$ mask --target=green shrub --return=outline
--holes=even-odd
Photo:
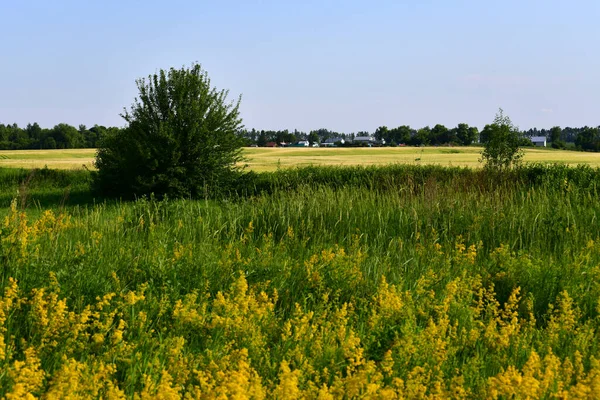
[[[519,148],[523,145],[519,135],[518,128],[513,125],[509,117],[505,115],[502,109],[500,109],[492,124],[486,126],[482,132],[485,146],[482,155],[481,161],[485,163],[485,168],[496,169],[506,169],[519,164],[523,156],[523,152]]]
[[[200,197],[216,195],[229,185],[239,173],[238,163],[241,159],[243,140],[238,134],[241,124],[239,113],[239,101],[230,104],[226,100],[228,91],[219,91],[211,87],[209,77],[197,63],[189,69],[170,69],[137,81],[140,96],[122,116],[128,124],[126,129],[109,134],[102,140],[96,160],[97,174],[95,185],[100,193],[130,198],[154,193],[157,197]]]

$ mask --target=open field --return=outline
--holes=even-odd
[[[244,148],[244,154],[248,159],[247,164],[250,169],[257,172],[272,171],[278,168],[300,167],[311,165],[334,165],[338,166],[359,165],[382,165],[400,163],[417,165],[426,164],[449,166],[481,167],[479,161],[481,148],[473,147],[398,147],[396,148]],[[62,169],[80,169],[84,165],[88,168],[92,169],[96,149],[72,149],[68,150],[30,150],[0,151],[0,167],[35,168],[44,167]],[[525,150],[524,162],[561,163],[569,165],[585,164],[594,167],[600,167],[600,153],[595,153],[529,148]]]
[[[0,398],[164,398],[335,399],[370,398],[393,399],[455,399],[596,398],[600,390],[600,252],[600,172],[589,168],[537,167],[499,174],[483,170],[406,165],[382,168],[313,168],[258,174],[262,180],[281,180],[282,188],[230,201],[143,199],[133,202],[87,200],[64,207],[60,198],[66,188],[85,191],[87,171],[39,170],[13,204],[0,212]],[[16,195],[19,182],[28,176],[26,170],[0,169],[1,192]],[[288,185],[292,176],[302,177],[302,185]],[[54,191],[54,203],[47,202]]]
[[[27,169],[48,167],[54,169],[82,169],[84,164],[88,168],[92,169],[96,151],[96,149],[62,149],[60,150],[0,150],[0,167],[23,168]]]
[[[271,171],[279,166],[283,168],[313,165],[382,165],[399,163],[416,165],[425,164],[452,166],[480,167],[479,157],[482,149],[477,147],[399,147],[393,148],[386,147],[382,148],[245,148],[244,153],[248,159],[248,164],[251,169],[257,171]],[[552,149],[543,149],[527,148],[525,152],[524,162],[555,162],[570,165],[584,164],[600,168],[600,153],[589,153],[570,151],[559,151]]]

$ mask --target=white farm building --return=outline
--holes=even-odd
[[[539,147],[546,147],[547,143],[547,140],[545,136],[534,136],[530,139],[534,146]]]

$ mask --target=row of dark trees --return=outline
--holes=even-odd
[[[466,124],[459,124],[456,128],[449,129],[443,125],[437,123],[433,128],[427,127],[415,130],[405,125],[396,128],[390,129],[384,126],[380,127],[375,131],[374,136],[377,140],[384,141],[388,145],[392,146],[401,144],[418,146],[423,145],[441,145],[450,144],[467,146],[478,140],[479,133],[477,127],[470,127]]]
[[[296,130],[292,131],[286,130],[259,130],[254,129],[250,130],[242,130],[241,132],[242,136],[246,139],[248,144],[254,144],[260,147],[266,146],[270,141],[278,144],[285,143],[294,143],[301,140],[307,140],[311,143],[321,143],[331,138],[342,138],[347,140],[351,140],[356,136],[369,136],[369,132],[361,132],[348,134],[331,131],[327,129],[323,129],[313,130],[307,133]]]
[[[479,134],[477,127],[470,127],[466,124],[460,124],[455,128],[449,129],[438,123],[434,128],[427,127],[416,130],[406,125],[390,129],[385,126],[380,127],[373,133],[362,131],[348,134],[324,129],[315,130],[308,132],[281,130],[276,131],[270,130],[245,130],[241,133],[247,140],[249,144],[254,144],[260,147],[265,146],[270,142],[280,143],[293,143],[300,140],[307,140],[311,143],[322,143],[330,139],[344,139],[351,142],[355,137],[371,136],[378,141],[390,146],[401,145],[441,145],[445,144],[468,145],[478,140]]]
[[[579,130],[575,138],[574,142],[576,147],[585,151],[593,151],[597,152],[600,151],[600,127],[593,128],[591,127],[584,127]]]
[[[283,130],[242,130],[241,134],[246,140],[248,145],[254,144],[260,147],[265,146],[270,142],[279,143],[293,143],[300,140],[309,140],[311,144],[316,143],[322,143],[331,138],[342,138],[350,142],[357,136],[371,136],[388,146],[403,145],[415,146],[426,145],[450,145],[467,146],[473,143],[486,143],[490,134],[491,125],[486,125],[481,132],[476,128],[462,122],[452,129],[438,123],[432,129],[428,126],[420,129],[414,129],[407,125],[391,128],[384,126],[377,128],[373,134],[366,132],[360,132],[347,134],[324,129],[320,129],[307,132]],[[554,148],[565,148],[568,143],[573,143],[577,149],[588,151],[600,151],[600,136],[597,128],[584,127],[580,128],[565,127],[567,128],[553,127],[553,128],[539,130],[535,128],[519,132],[521,146],[531,146],[530,138],[536,136],[546,137]]]
[[[559,140],[564,142],[575,143],[578,136],[583,132],[584,132],[591,128],[586,126],[577,128],[569,127],[562,128],[558,127],[554,127],[550,129],[544,129],[538,130],[537,128],[533,128],[523,132],[524,136],[529,137],[538,136],[547,137],[549,141],[554,142]]]
[[[64,123],[59,124],[50,129],[40,127],[38,123],[29,124],[23,129],[16,124],[8,125],[0,124],[0,149],[5,150],[28,149],[59,149],[82,148],[97,148],[100,140],[110,132],[115,132],[122,128],[111,127],[107,127],[96,125],[88,129],[85,125],[81,125],[77,128]]]
[[[294,143],[300,140],[309,140],[311,144],[322,143],[331,138],[342,138],[350,142],[357,136],[371,136],[389,146],[402,145],[418,146],[423,145],[460,145],[467,146],[473,143],[486,143],[490,126],[488,124],[480,133],[477,128],[464,123],[450,129],[440,124],[430,127],[415,129],[405,125],[390,129],[384,126],[377,128],[373,134],[363,131],[349,134],[323,129],[313,130],[309,132],[282,130],[243,130],[239,133],[245,138],[248,145],[266,146],[268,142],[283,143]],[[81,148],[97,148],[101,139],[109,133],[118,131],[124,128],[97,126],[89,128],[82,124],[78,128],[62,123],[50,128],[41,128],[37,122],[22,128],[16,124],[0,125],[0,150],[19,149],[58,149]],[[521,133],[523,139],[520,145],[525,146],[529,144],[528,138],[535,136],[545,136],[554,148],[565,148],[567,143],[574,143],[576,148],[586,151],[600,151],[600,127],[586,127],[579,128],[565,127],[567,128],[554,127],[550,129],[530,129]]]

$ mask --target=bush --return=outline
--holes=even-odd
[[[242,137],[237,134],[241,127],[239,112],[240,101],[229,103],[225,100],[229,92],[212,88],[208,76],[197,63],[190,68],[170,69],[137,81],[139,93],[130,110],[121,115],[129,125],[123,130],[110,133],[101,141],[96,161],[98,172],[95,186],[101,193],[128,198],[152,194],[157,196],[184,197],[212,196],[228,186],[241,171],[237,165],[241,158]]]
[[[517,128],[512,123],[509,117],[504,115],[503,110],[499,108],[499,111],[491,125],[487,125],[482,132],[484,139],[485,146],[482,155],[482,159],[479,161],[485,162],[485,167],[495,169],[507,169],[514,165],[518,165],[523,155],[520,146],[522,145],[520,136]]]

